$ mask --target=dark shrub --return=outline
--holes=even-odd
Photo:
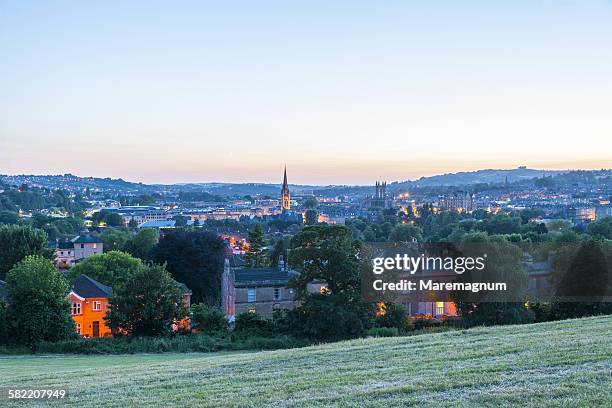
[[[264,335],[272,333],[274,327],[272,320],[260,315],[256,313],[248,312],[244,312],[237,315],[235,322],[235,330],[237,333],[244,332],[249,332]]]
[[[397,328],[400,333],[404,332],[408,329],[407,318],[407,314],[404,306],[400,304],[389,303],[382,306],[384,313],[376,316],[375,322],[377,326],[387,328]]]
[[[228,322],[222,309],[218,307],[212,307],[202,303],[193,305],[191,308],[192,326],[200,332],[204,332],[208,333],[213,332],[223,332],[228,330]]]

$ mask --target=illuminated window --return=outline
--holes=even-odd
[[[281,299],[281,289],[279,288],[274,288],[273,297],[274,300],[277,301]]]
[[[92,310],[95,311],[100,311],[101,309],[101,302],[99,301],[94,301],[93,303]]]
[[[256,300],[256,289],[252,288],[254,289],[248,289],[247,296],[247,301],[250,302],[255,302]]]
[[[436,315],[444,315],[444,302],[436,302]]]
[[[81,313],[81,304],[79,303],[73,303],[72,306],[72,315],[80,315]]]

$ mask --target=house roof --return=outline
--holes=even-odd
[[[76,237],[71,240],[72,243],[80,244],[85,243],[102,243],[102,241],[100,238],[87,234],[83,234]]]
[[[104,285],[85,275],[81,275],[74,280],[72,287],[72,291],[79,296],[83,298],[104,298],[109,297],[112,293],[112,288],[108,286]]]
[[[297,272],[290,270],[281,270],[278,268],[242,268],[238,269],[235,269],[234,274],[235,284],[237,287],[252,286],[282,286],[286,285],[291,277],[297,274]]]
[[[0,300],[5,300],[6,298],[6,282],[0,280]]]
[[[179,287],[184,295],[191,295],[192,293],[192,291],[188,288],[186,284],[178,282],[179,286]]]
[[[58,250],[59,249],[74,249],[74,243],[70,241],[58,241],[56,246]]]

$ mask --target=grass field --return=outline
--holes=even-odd
[[[357,407],[366,406],[385,407],[415,405],[436,406],[586,406],[612,406],[612,316],[527,325],[483,328],[399,338],[365,339],[297,349],[250,353],[176,354],[110,356],[16,356],[0,357],[0,387],[41,387],[68,386],[71,394],[67,406],[181,406],[284,407],[322,406]],[[48,406],[61,406],[50,402]]]

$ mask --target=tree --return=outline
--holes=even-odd
[[[19,221],[19,217],[17,213],[10,211],[0,211],[0,224],[17,224]]]
[[[128,240],[124,245],[123,250],[138,258],[145,260],[151,251],[159,241],[159,237],[160,235],[158,230],[153,228],[143,228],[135,235]]]
[[[6,315],[7,329],[10,341],[17,344],[32,346],[41,341],[57,341],[66,339],[75,334],[74,324],[70,316],[70,305],[67,298],[69,288],[66,282],[55,268],[51,261],[40,256],[34,255],[25,258],[9,271],[6,277],[7,302]]]
[[[226,318],[225,314],[221,308],[212,306],[213,307],[200,303],[192,306],[191,311],[192,322],[199,332],[223,332],[228,330],[228,321]]]
[[[309,209],[316,209],[318,205],[318,200],[315,198],[317,197],[311,196],[313,197],[309,197],[304,201],[303,206],[304,208]]]
[[[389,242],[405,242],[422,241],[422,236],[420,228],[416,226],[409,224],[397,224],[393,229],[389,235]]]
[[[595,236],[600,236],[608,240],[612,240],[612,217],[606,217],[592,223],[588,225],[587,230],[588,234]]]
[[[488,325],[525,323],[532,322],[535,317],[524,306],[524,297],[527,289],[528,277],[521,265],[522,250],[502,237],[490,237],[482,232],[473,232],[463,235],[461,242],[458,246],[451,245],[445,249],[465,259],[483,257],[486,253],[485,268],[468,270],[456,277],[455,282],[472,283],[481,282],[506,283],[507,287],[506,291],[500,293],[493,291],[482,291],[477,293],[464,291],[450,292],[450,296],[457,306],[458,310],[466,325]]]
[[[128,223],[128,228],[133,230],[137,228],[138,226],[138,222],[133,218],[132,217]]]
[[[313,225],[317,224],[318,220],[318,215],[316,210],[314,209],[307,209],[305,213],[305,224],[308,225]]]
[[[225,244],[216,234],[207,231],[197,230],[173,230],[160,239],[156,247],[151,251],[150,259],[155,262],[161,264],[165,263],[168,271],[172,274],[174,279],[187,285],[193,292],[192,299],[193,303],[203,302],[209,305],[220,305],[220,297],[221,278],[225,256]]]
[[[286,261],[287,257],[287,253],[289,246],[289,238],[279,238],[275,243],[269,255],[268,263],[274,267],[278,266],[279,258],[282,256]]]
[[[144,336],[163,336],[171,333],[173,324],[187,316],[187,311],[183,304],[183,295],[177,282],[173,280],[168,271],[162,265],[142,265],[134,275],[130,276],[124,285],[119,287],[109,299],[109,307],[105,320],[115,335]]]
[[[40,230],[31,228],[30,226],[12,225],[0,225],[0,279],[4,279],[8,271],[18,262],[29,255],[40,255],[50,259],[54,258],[53,252],[47,248],[47,236],[45,232]]]
[[[360,244],[352,239],[352,230],[346,227],[335,225],[319,225],[306,227],[292,238],[290,246],[289,264],[301,273],[290,280],[290,285],[296,292],[296,299],[302,303],[288,315],[297,331],[306,336],[321,339],[334,339],[358,336],[367,328],[373,305],[361,301],[361,279],[359,265]],[[309,293],[308,284],[314,281],[326,283],[327,290],[322,293]]]
[[[69,269],[68,274],[69,279],[73,280],[82,274],[84,274],[95,280],[116,290],[123,285],[138,271],[142,264],[141,260],[123,252],[115,251],[111,251],[103,254],[92,255],[78,263],[73,267]]]
[[[123,229],[107,228],[101,233],[100,238],[103,243],[104,250],[107,252],[112,251],[118,251],[122,250],[125,244],[130,240],[131,236],[130,232]]]
[[[245,262],[247,266],[254,267],[260,267],[265,266],[266,262],[265,251],[265,246],[266,244],[263,230],[262,225],[258,223],[249,231],[248,235],[249,249],[245,257]]]

